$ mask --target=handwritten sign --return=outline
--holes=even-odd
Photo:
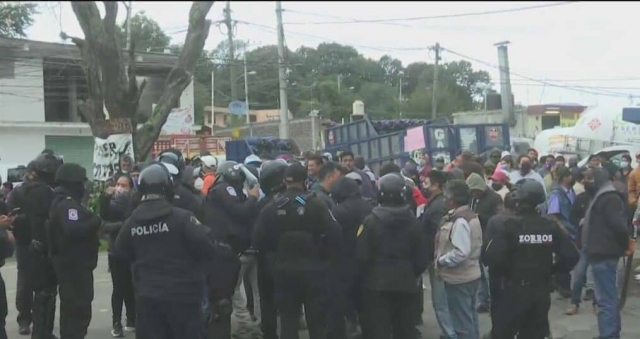
[[[187,106],[180,108],[175,108],[171,110],[165,124],[163,126],[161,131],[161,135],[191,135],[195,134],[193,130],[194,121],[193,110],[192,106]]]
[[[422,149],[426,147],[424,137],[423,127],[421,126],[419,127],[415,127],[407,130],[407,134],[404,139],[404,152],[410,152],[415,150]]]
[[[95,137],[93,161],[94,165],[93,174],[94,180],[105,181],[112,177],[119,170],[119,161],[121,157],[128,155],[132,158],[134,158],[134,154],[132,138],[132,134],[113,134],[105,139]]]
[[[113,134],[123,134],[132,133],[133,129],[131,119],[127,118],[113,118],[115,119],[101,120],[95,120],[93,123],[96,134],[97,135],[105,138]]]

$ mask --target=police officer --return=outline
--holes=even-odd
[[[375,339],[402,338],[411,339],[416,338],[415,323],[415,305],[421,288],[420,277],[428,266],[426,236],[422,230],[419,222],[406,203],[405,179],[399,174],[390,172],[379,180],[379,192],[378,201],[381,205],[374,208],[371,215],[366,218],[358,230],[357,257],[362,274],[363,304],[365,319],[361,322],[363,326],[363,337]]]
[[[12,256],[13,254],[15,239],[10,229],[12,221],[15,220],[14,217],[9,217],[10,212],[6,210],[6,205],[0,200],[0,268],[5,264],[5,259]],[[5,329],[6,323],[6,318],[8,311],[5,283],[1,275],[0,276],[0,339],[8,339]]]
[[[203,332],[202,312],[201,303],[205,281],[205,267],[210,266],[214,253],[214,246],[208,235],[208,231],[191,212],[171,205],[170,201],[174,196],[174,187],[171,176],[162,164],[150,164],[139,175],[139,189],[142,194],[142,201],[122,227],[117,239],[117,249],[132,265],[136,295],[136,308],[137,314],[136,337],[141,339],[162,338],[200,338]]]
[[[31,332],[32,314],[32,306],[34,297],[33,286],[33,282],[30,278],[32,259],[33,254],[29,250],[29,246],[31,242],[31,231],[25,212],[20,210],[13,222],[13,231],[15,238],[15,246],[17,269],[16,308],[18,312],[17,320],[19,327],[19,335],[29,335]],[[27,203],[24,199],[25,193],[35,177],[35,161],[30,161],[27,167],[27,172],[23,179],[23,184],[15,188],[12,192],[7,202],[7,207],[10,212],[15,209],[19,209]]]
[[[274,273],[275,256],[275,252],[266,250],[258,252],[258,286],[260,295],[261,321],[261,328],[264,339],[277,339],[277,309],[275,301]],[[258,202],[258,209],[261,210],[268,204],[275,199],[277,195],[285,192],[284,176],[287,166],[286,162],[275,160],[264,162],[261,168],[260,185],[265,194],[264,198]]]
[[[281,322],[281,339],[298,338],[299,322],[302,304],[304,307],[310,338],[327,338],[325,301],[330,275],[335,274],[335,270],[340,243],[339,227],[324,202],[313,194],[307,194],[305,183],[307,171],[300,163],[288,165],[285,174],[286,191],[264,207],[258,218],[253,235],[253,243],[255,248],[260,251],[276,252],[275,275],[276,300]]]
[[[194,187],[187,184],[188,180],[183,179],[185,175],[189,175],[192,173],[186,173],[185,159],[180,151],[175,149],[170,149],[163,152],[158,156],[157,161],[162,163],[166,166],[173,178],[174,190],[175,197],[171,200],[174,206],[191,211],[197,218],[202,219],[202,199],[198,191],[196,191]]]
[[[372,211],[371,203],[362,197],[357,182],[349,177],[351,173],[344,177],[340,178],[332,188],[331,195],[336,204],[332,211],[342,230],[341,264],[334,295],[336,299],[332,304],[336,309],[336,316],[333,328],[329,327],[333,338],[344,337],[345,323],[343,318],[347,319],[346,327],[349,337],[356,337],[361,334],[358,325],[356,302],[356,271],[357,267],[355,257],[357,233],[358,228]]]
[[[545,191],[540,183],[532,179],[521,179],[515,185],[513,196],[516,206],[516,218],[507,220],[504,227],[488,241],[485,247],[485,259],[491,271],[504,277],[505,285],[493,319],[492,339],[514,338],[517,333],[521,339],[542,339],[548,335],[548,312],[550,307],[551,277],[554,273],[562,273],[569,272],[579,260],[579,253],[567,235],[561,230],[557,224],[539,215],[535,207],[545,201]],[[557,259],[554,264],[554,253]]]
[[[92,316],[91,304],[94,296],[93,271],[97,267],[98,251],[100,245],[98,233],[102,220],[80,203],[85,193],[86,170],[78,164],[65,163],[56,172],[55,180],[58,185],[54,190],[55,196],[50,211],[48,239],[48,247],[58,279],[60,298],[60,334],[62,339],[85,338]]]
[[[55,174],[62,162],[60,158],[47,152],[38,156],[34,161],[35,179],[25,187],[23,205],[19,207],[26,216],[32,237],[29,248],[32,254],[32,263],[29,277],[34,289],[33,312],[32,311],[33,322],[32,339],[47,339],[56,338],[52,335],[54,326],[57,290],[57,280],[49,254],[47,246],[47,231],[46,226],[49,219],[49,211],[54,198]]]

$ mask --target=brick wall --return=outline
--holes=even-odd
[[[312,150],[312,118],[305,118],[303,119],[298,119],[290,120],[290,130],[289,134],[290,138],[294,140],[300,151]],[[257,137],[259,136],[264,137],[269,136],[278,137],[279,133],[279,121],[273,121],[275,122],[255,123],[253,125],[253,135]],[[226,129],[222,129],[214,130],[213,136],[233,136],[233,128],[228,128]],[[250,136],[250,131],[248,126],[243,125],[239,127],[241,137],[246,137]],[[319,133],[322,126],[320,121],[318,124]],[[318,136],[318,140],[320,140],[320,136]]]

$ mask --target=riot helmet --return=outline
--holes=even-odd
[[[154,195],[162,196],[168,199],[172,199],[174,194],[173,187],[173,180],[171,175],[165,166],[160,163],[151,163],[141,171],[138,180],[138,189],[143,196]]]
[[[405,194],[406,196],[406,183],[404,179],[400,174],[396,173],[389,173],[380,178],[378,183],[379,187],[378,198],[378,202],[383,205],[403,205],[406,201]]]
[[[264,163],[261,168],[259,183],[265,193],[276,193],[281,192],[285,189],[284,178],[284,174],[288,164],[282,161],[272,160]]]
[[[245,175],[241,168],[242,165],[234,161],[226,161],[218,166],[217,173],[216,181],[221,180],[234,187],[238,187],[242,185],[245,179]]]
[[[67,183],[84,183],[87,179],[86,170],[81,166],[77,164],[73,163],[65,163],[57,169],[55,175],[55,179],[56,183],[60,184]]]
[[[183,173],[186,165],[185,160],[183,154],[179,150],[175,149],[168,149],[159,154],[156,161],[170,164],[174,166],[178,169],[179,173]]]
[[[514,187],[513,198],[517,205],[518,206],[526,205],[532,208],[536,206],[545,202],[546,198],[545,192],[544,188],[541,183],[533,179],[528,178],[524,178],[517,181]]]

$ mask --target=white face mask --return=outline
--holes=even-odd
[[[629,162],[623,161],[621,163],[620,161],[620,166],[623,168],[627,168],[629,166]]]

